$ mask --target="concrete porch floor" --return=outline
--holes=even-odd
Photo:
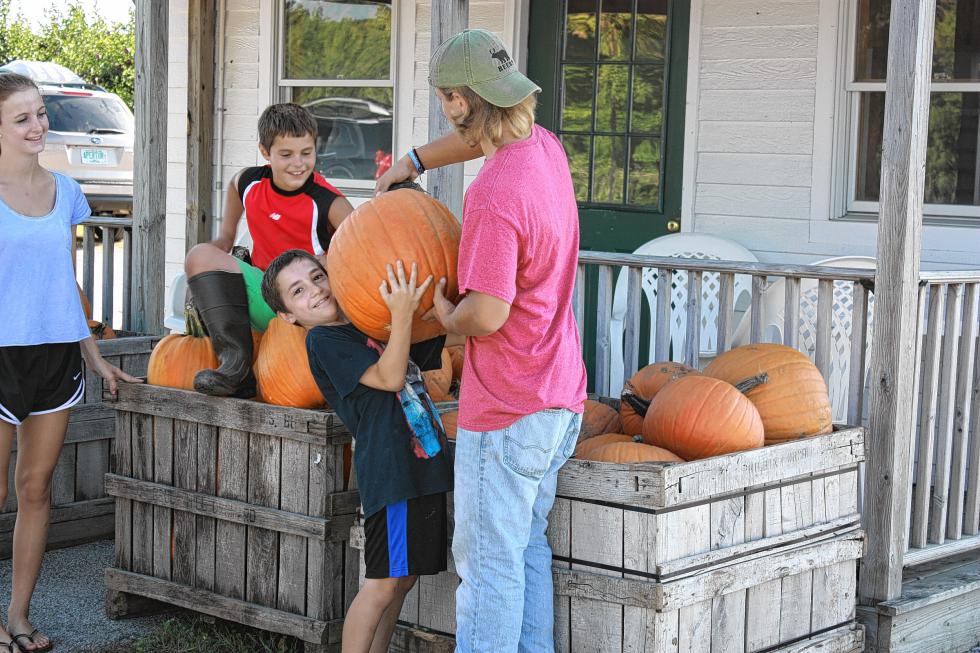
[[[165,620],[167,616],[155,616],[113,621],[106,617],[103,609],[105,593],[104,570],[111,564],[113,556],[113,544],[111,540],[103,540],[83,545],[46,552],[32,604],[32,621],[55,642],[55,653],[87,653],[97,651],[114,651],[149,633]],[[4,618],[10,600],[11,560],[0,561],[0,604]]]

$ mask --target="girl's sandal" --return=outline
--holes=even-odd
[[[19,653],[20,650],[18,646],[15,652],[14,647],[18,645],[12,640],[8,642],[0,642],[0,647],[6,647],[8,653]]]
[[[11,634],[12,643],[22,650],[28,653],[45,653],[52,650],[54,646],[54,642],[50,642],[45,646],[33,649],[28,649],[23,647],[18,640],[22,638],[27,638],[30,642],[31,646],[35,644],[34,637],[38,634],[39,630],[35,628],[30,634]]]

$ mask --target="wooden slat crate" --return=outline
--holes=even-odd
[[[863,630],[854,626],[856,563],[862,552],[859,526],[857,468],[863,457],[863,429],[847,428],[828,435],[699,461],[667,465],[599,463],[572,459],[559,473],[557,501],[549,519],[549,538],[554,553],[556,649],[560,651],[656,651],[660,652],[797,650],[806,642],[820,642],[823,651],[861,650]],[[420,582],[407,599],[400,620],[435,633],[454,633],[455,588],[458,583],[450,560],[450,571]],[[352,544],[362,537],[355,527]]]
[[[86,390],[81,403],[72,408],[66,440],[53,476],[51,499],[52,510],[47,549],[77,545],[84,542],[112,537],[114,524],[113,498],[105,496],[103,478],[109,467],[115,425],[113,409],[103,403],[103,381],[96,373],[85,369]],[[145,376],[150,352],[160,337],[120,334],[118,339],[98,341],[98,347],[106,360],[135,376]],[[10,558],[17,503],[13,480],[18,446],[15,439],[7,476],[8,489],[7,502],[0,513],[0,559]]]
[[[139,611],[142,597],[302,639],[309,653],[338,649],[342,619],[357,588],[359,556],[349,554],[347,539],[360,502],[356,491],[345,489],[343,450],[352,437],[334,412],[279,407],[246,400],[208,397],[195,392],[150,386],[129,386],[120,391],[116,409],[116,449],[113,473],[106,476],[106,490],[115,498],[116,567],[107,570],[107,612],[114,618]]]

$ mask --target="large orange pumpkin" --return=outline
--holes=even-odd
[[[398,189],[383,194],[361,205],[345,219],[332,238],[327,263],[331,287],[344,313],[358,329],[376,340],[387,342],[390,330],[390,312],[379,292],[379,285],[388,279],[386,265],[401,260],[408,276],[413,262],[418,265],[418,280],[421,284],[431,273],[433,281],[416,310],[412,328],[412,343],[430,339],[444,332],[438,321],[424,321],[420,318],[432,307],[435,286],[443,276],[447,279],[446,296],[456,298],[458,294],[456,271],[461,230],[458,221],[443,204],[421,192],[409,189]]]
[[[649,444],[665,448],[688,460],[693,460],[760,447],[764,444],[763,423],[758,411],[750,400],[732,385],[718,379],[700,375],[688,375],[666,385],[652,401],[644,419],[643,440]]]
[[[204,369],[217,369],[219,362],[213,350],[210,339],[204,335],[204,329],[193,312],[188,312],[185,316],[187,334],[171,334],[166,336],[156,345],[151,353],[148,364],[147,383],[154,385],[192,390],[195,374]]]
[[[259,395],[262,401],[272,404],[302,408],[316,408],[324,405],[325,401],[313,377],[309,364],[305,341],[306,330],[276,317],[271,320],[262,338],[258,357],[253,366],[259,389]]]
[[[455,399],[450,393],[450,389],[452,382],[452,361],[449,352],[443,348],[441,355],[441,368],[437,370],[432,370],[423,372],[423,377],[428,391],[431,398],[434,402],[441,402],[454,401]]]
[[[575,457],[581,459],[591,459],[591,456],[599,449],[609,444],[623,442],[635,442],[638,437],[619,433],[606,433],[589,438],[584,441],[580,441],[576,447],[574,453]]]
[[[620,414],[613,408],[600,402],[592,400],[586,400],[578,441],[581,442],[601,434],[621,432]]]
[[[452,361],[452,372],[453,380],[460,380],[462,372],[464,356],[464,345],[455,345],[453,346],[447,347]]]
[[[826,384],[818,369],[805,354],[793,348],[779,344],[759,343],[735,348],[718,356],[704,369],[704,374],[734,384],[761,374],[767,375],[768,381],[745,392],[758,410],[764,423],[766,445],[832,432],[832,411]]]
[[[661,389],[670,382],[691,374],[698,374],[697,370],[680,363],[669,361],[653,363],[646,366],[637,371],[625,385],[621,395],[621,402],[619,411],[623,432],[629,434],[638,434],[642,433],[643,417],[645,413],[645,408]]]
[[[684,460],[669,450],[660,447],[642,443],[632,442],[620,442],[605,445],[592,453],[592,460],[603,462],[618,463],[664,462],[684,462]]]

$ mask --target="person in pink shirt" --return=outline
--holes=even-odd
[[[572,305],[579,241],[578,212],[566,155],[556,135],[533,123],[536,94],[540,89],[519,71],[498,37],[484,30],[466,30],[442,44],[430,61],[430,79],[446,116],[467,145],[460,147],[445,138],[402,158],[379,182],[378,187],[424,172],[423,156],[433,166],[485,154],[486,161],[465,196],[458,271],[461,300],[456,306],[444,297],[445,279],[436,290],[435,316],[449,332],[467,336],[461,389],[455,465],[455,525],[453,552],[461,583],[457,591],[457,652],[554,651],[551,552],[546,536],[547,518],[554,502],[558,471],[575,449],[586,393],[586,373]]]

